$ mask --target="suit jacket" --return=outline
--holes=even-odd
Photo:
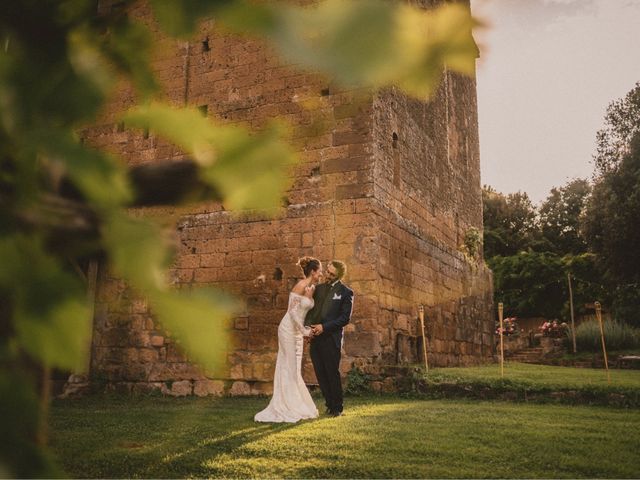
[[[333,287],[326,283],[318,285],[314,293],[314,307],[307,314],[305,318],[305,325],[323,324],[323,332],[318,338],[326,336],[332,337],[337,347],[340,348],[342,340],[343,327],[349,323],[351,317],[353,306],[353,291],[339,280]]]

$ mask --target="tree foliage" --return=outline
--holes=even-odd
[[[497,256],[489,259],[488,263],[494,274],[495,301],[504,303],[506,316],[558,318],[569,320],[569,298],[567,272],[572,274],[574,304],[577,313],[586,313],[585,305],[597,299],[604,300],[609,298],[607,293],[600,283],[600,274],[596,256],[587,253],[576,255],[559,256],[550,252],[523,252],[510,256]]]
[[[214,198],[229,208],[273,211],[288,183],[288,170],[297,160],[287,141],[287,128],[275,123],[258,132],[200,117],[195,109],[170,105],[163,98],[149,64],[151,40],[149,29],[126,14],[132,0],[117,2],[108,11],[97,13],[95,0],[28,0],[0,2],[0,265],[0,404],[3,415],[0,460],[0,472],[19,477],[55,475],[46,452],[33,442],[47,418],[38,416],[33,394],[35,379],[24,366],[74,368],[83,362],[92,324],[83,284],[71,266],[97,256],[147,299],[164,327],[180,340],[192,358],[206,365],[215,365],[224,350],[223,325],[237,310],[237,302],[219,291],[184,292],[171,289],[164,278],[172,250],[161,227],[151,220],[132,216],[128,208],[136,205],[153,188],[140,183],[152,176],[128,169],[120,159],[82,142],[77,132],[94,120],[120,80],[128,81],[136,90],[136,105],[121,118],[133,127],[150,130],[179,145],[194,163],[187,168],[200,183],[197,195],[181,194],[182,199]],[[321,2],[309,8],[281,2],[178,0],[172,1],[150,0],[157,21],[169,34],[189,38],[202,17],[215,16],[217,25],[232,32],[257,36],[270,42],[287,62],[318,71],[349,86],[373,88],[395,85],[409,94],[424,98],[435,89],[444,68],[472,74],[477,50],[470,32],[476,24],[465,7],[448,3],[434,10],[423,10],[403,4],[373,0]]]
[[[637,247],[640,243],[640,132],[631,141],[628,153],[623,156],[615,167],[602,174],[594,186],[593,193],[589,200],[583,222],[584,231],[590,247],[600,258],[604,267],[608,282],[615,286],[615,301],[613,306],[617,317],[640,326],[640,252]]]
[[[526,193],[519,192],[506,195],[496,191],[491,186],[484,186],[483,191],[484,250],[485,258],[490,258],[497,255],[504,256],[516,254],[521,251],[529,249],[535,240],[535,236],[537,229],[537,211]]]
[[[580,231],[580,219],[585,207],[586,201],[592,188],[586,179],[575,179],[559,188],[552,188],[549,195],[539,209],[540,225],[540,235],[547,249],[561,255],[570,253],[578,254],[586,251],[586,243]]]
[[[615,100],[608,106],[605,117],[605,125],[596,135],[597,148],[594,160],[596,169],[595,176],[602,175],[615,168],[623,157],[628,153],[633,138],[640,130],[640,82],[637,82],[634,88],[628,92],[624,98]]]
[[[488,188],[484,188],[485,257],[494,270],[496,300],[504,302],[511,315],[541,315],[551,317],[566,316],[566,273],[572,273],[577,306],[583,300],[590,303],[597,299],[611,310],[617,320],[640,326],[640,253],[636,247],[640,242],[640,82],[624,98],[611,103],[605,117],[605,127],[597,133],[596,171],[592,186],[586,180],[576,179],[559,188],[553,188],[537,213],[532,208],[524,218],[535,218],[527,223],[510,221],[517,209],[510,208],[509,198]],[[517,244],[520,248],[519,253],[512,246]],[[514,232],[508,226],[518,226]]]

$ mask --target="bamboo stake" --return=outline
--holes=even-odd
[[[98,266],[98,260],[91,260],[89,263],[87,275],[87,300],[90,311],[90,316],[92,324],[92,334],[88,344],[88,349],[83,373],[87,375],[87,379],[90,374],[91,361],[93,345],[93,333],[94,329],[93,327],[97,286]]]
[[[572,333],[573,351],[574,355],[577,351],[576,339],[575,332],[574,309],[572,289],[571,277],[570,273],[567,273],[570,301],[571,328]]]
[[[427,340],[425,332],[424,310],[424,306],[421,304],[419,307],[419,317],[421,325],[422,334],[423,342],[423,351],[425,363],[426,372],[430,371],[429,370],[427,351]]]
[[[48,418],[51,388],[51,368],[47,365],[43,365],[41,372],[42,376],[40,388],[41,388],[40,394],[39,411],[40,411],[38,427],[36,435],[36,442],[39,446],[44,447],[48,444]]]
[[[500,329],[499,327],[500,337],[500,357],[501,373],[501,377],[504,378],[504,355],[503,332],[503,303],[499,301],[498,307],[499,321]]]
[[[607,379],[609,385],[610,383],[610,374],[608,366],[608,361],[605,342],[604,330],[601,313],[601,306],[600,302],[595,302],[596,315],[599,323],[601,335],[601,339],[604,358],[605,367],[607,374]]]

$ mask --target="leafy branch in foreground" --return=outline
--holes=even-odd
[[[0,260],[0,404],[4,419],[1,429],[0,471],[16,477],[57,475],[44,448],[45,409],[39,412],[34,393],[40,369],[46,379],[50,368],[74,369],[85,361],[92,322],[84,284],[72,266],[98,257],[148,300],[164,328],[179,339],[193,359],[206,366],[215,365],[225,349],[224,325],[238,307],[238,302],[217,291],[175,291],[166,284],[165,273],[172,253],[160,227],[150,219],[133,218],[127,210],[131,206],[214,199],[235,210],[252,209],[273,210],[288,184],[288,169],[297,162],[285,128],[275,123],[258,132],[201,117],[196,110],[161,102],[158,85],[151,68],[151,36],[147,27],[126,14],[132,0],[97,13],[95,0],[27,0],[0,3]],[[185,0],[170,2],[150,0],[158,21],[172,35],[189,36],[203,17],[215,15],[217,25],[269,41],[286,62],[319,71],[348,86],[374,88],[395,85],[420,99],[434,91],[444,67],[472,74],[477,50],[470,31],[477,24],[464,7],[448,4],[431,12],[383,1],[327,1],[310,8],[267,2]],[[117,157],[82,142],[77,132],[94,121],[122,78],[136,89],[135,105],[122,116],[130,126],[151,129],[180,147],[193,160],[129,168]],[[157,186],[178,171],[180,182],[166,190]]]

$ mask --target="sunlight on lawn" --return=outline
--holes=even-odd
[[[345,416],[337,418],[325,416],[296,424],[255,424],[252,416],[264,406],[265,398],[172,399],[164,398],[114,399],[95,398],[56,403],[52,411],[52,445],[69,476],[93,478],[118,477],[157,478],[210,477],[365,478],[490,477],[494,478],[577,477],[633,477],[640,469],[640,411],[614,408],[457,400],[425,400],[370,396],[347,399]]]
[[[604,369],[580,368],[528,364],[514,362],[506,362],[504,368],[504,378],[508,380],[514,380],[553,386],[576,387],[588,385],[607,387],[607,373]],[[460,378],[481,379],[501,379],[500,367],[498,363],[473,367],[439,368],[430,370],[430,374],[442,374],[455,376]],[[611,385],[640,388],[640,370],[630,370],[610,369]]]

